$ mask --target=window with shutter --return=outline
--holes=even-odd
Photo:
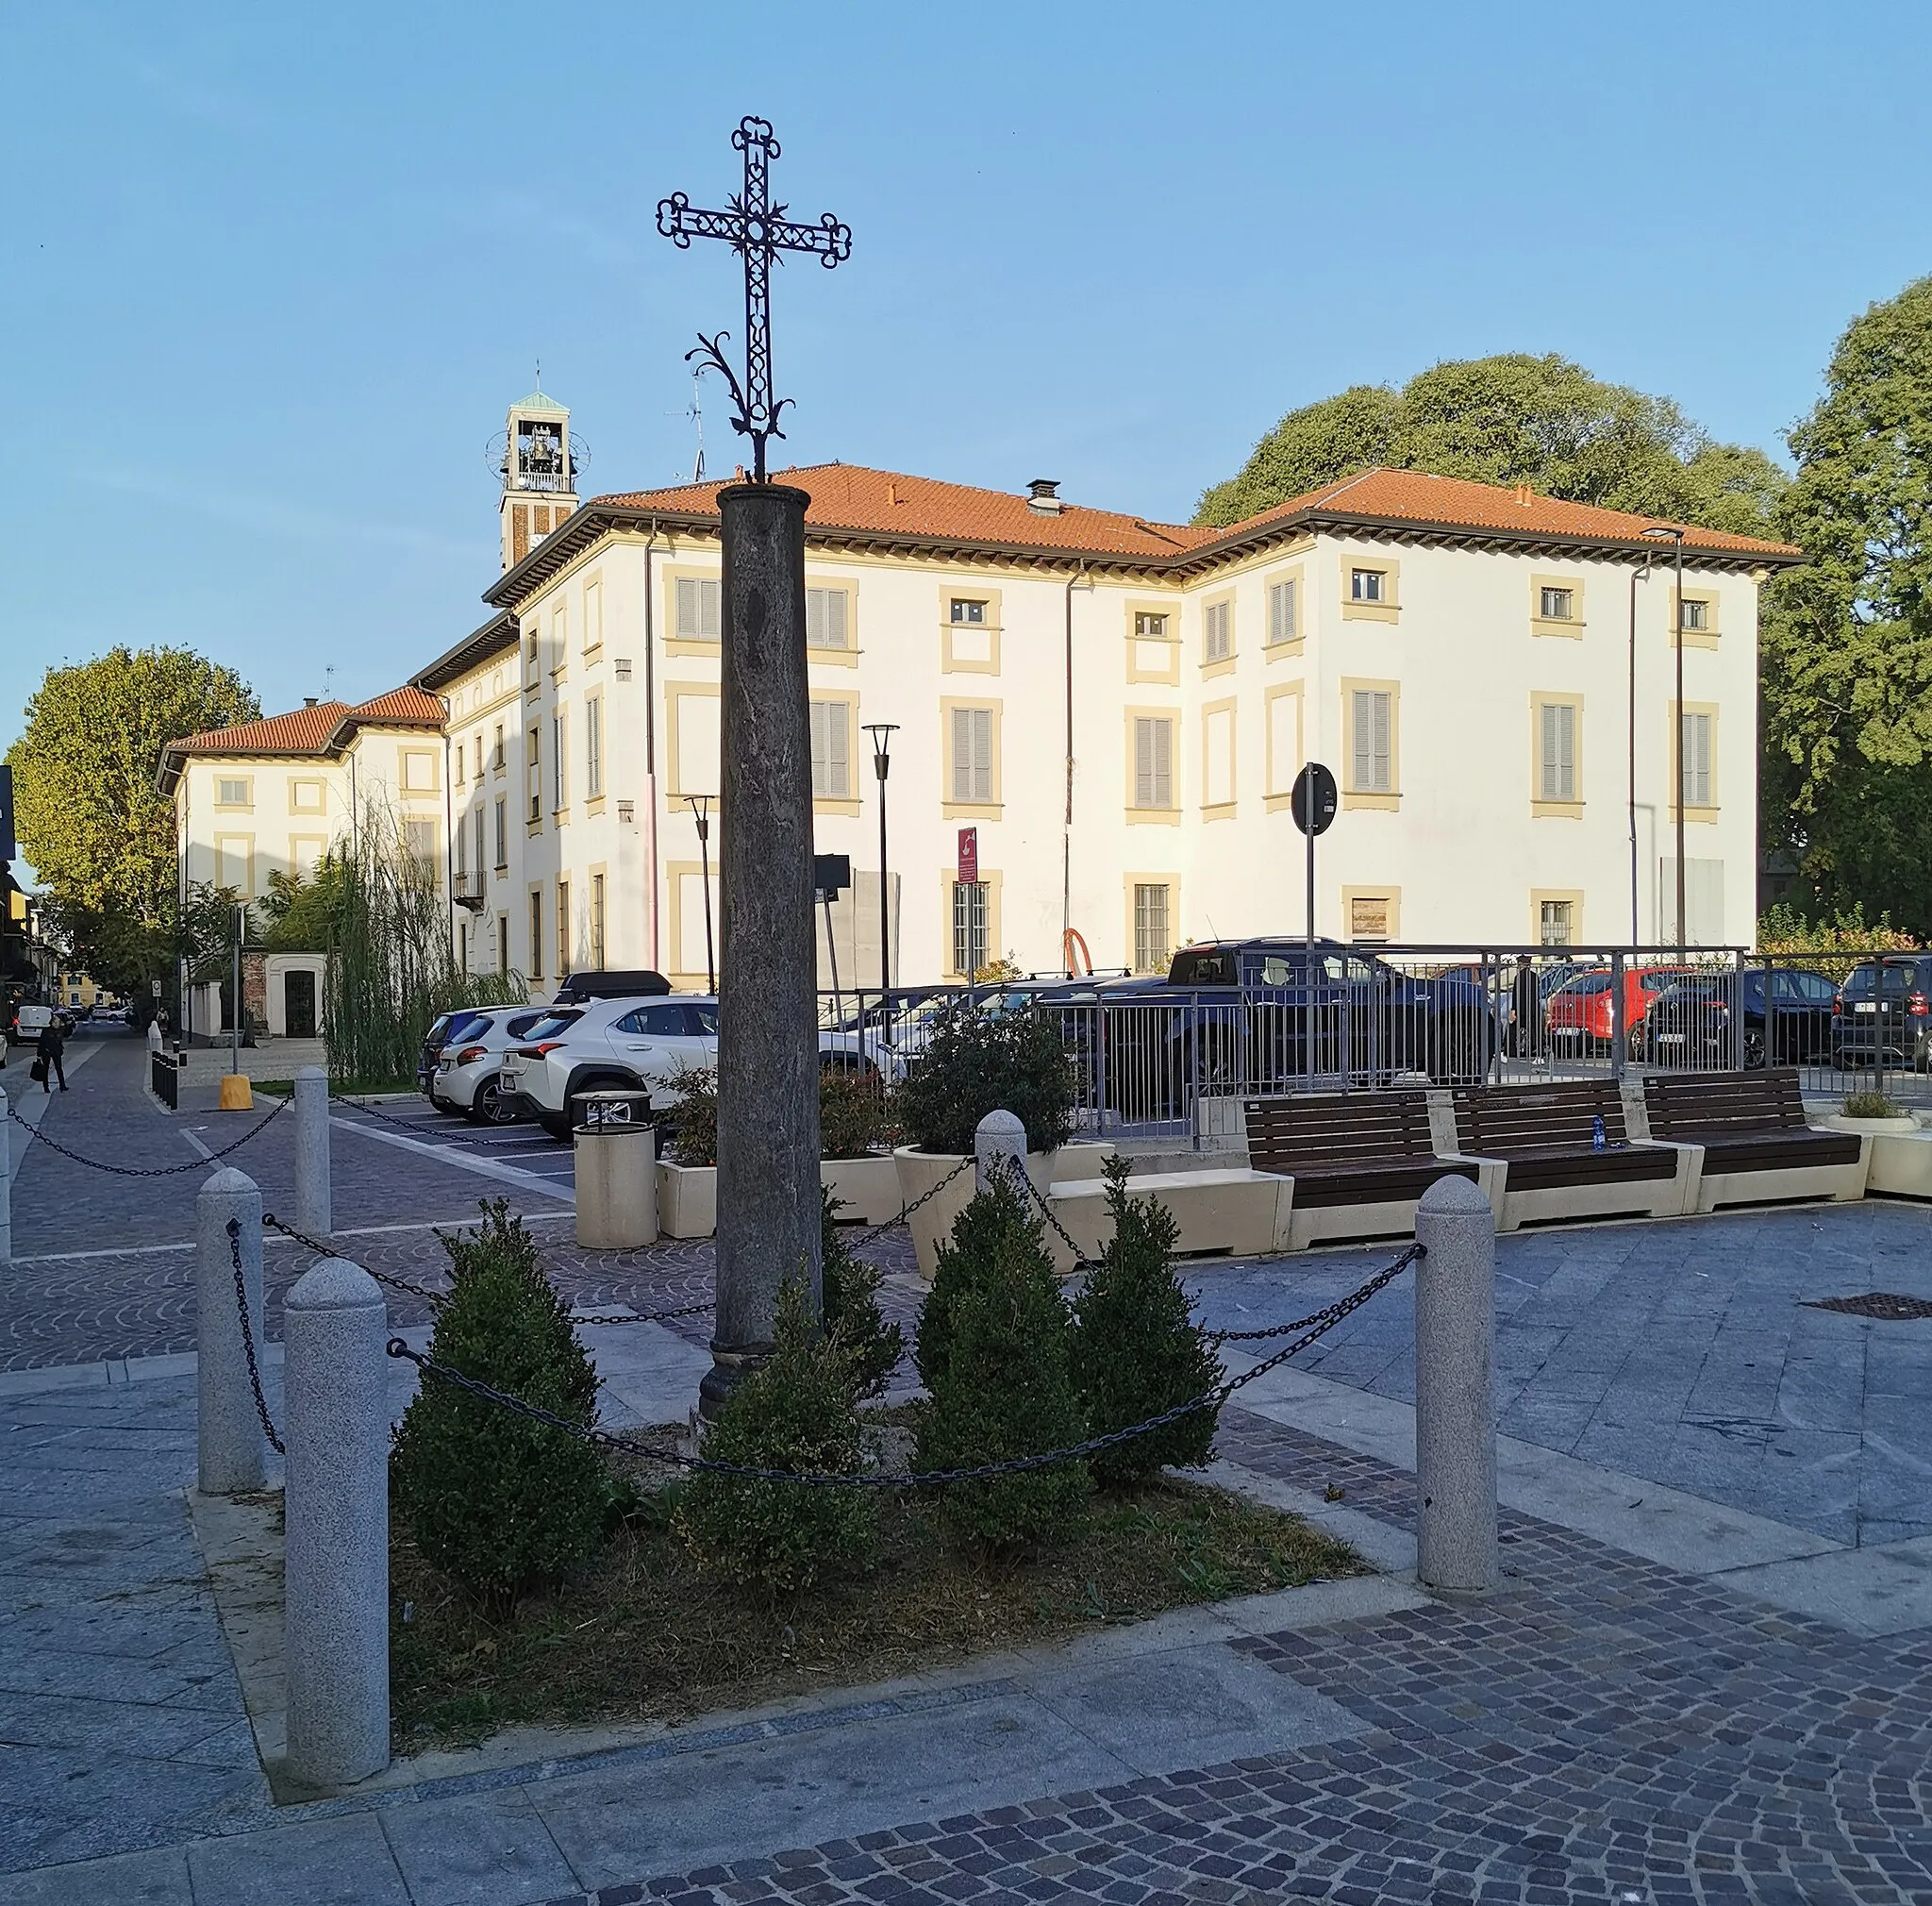
[[[808,588],[806,592],[808,646],[843,650],[848,645],[847,627],[848,593],[843,589]]]
[[[1165,974],[1169,969],[1173,948],[1170,926],[1170,888],[1164,883],[1136,883],[1133,890],[1134,922],[1134,971],[1139,974]]]
[[[1232,655],[1232,603],[1224,600],[1204,608],[1204,661],[1210,662],[1225,660]]]
[[[595,799],[603,794],[602,765],[602,706],[601,695],[587,698],[585,705],[585,755],[587,797]]]
[[[1540,706],[1540,754],[1541,758],[1540,798],[1546,802],[1573,802],[1577,799],[1575,765],[1575,705],[1544,701]]]
[[[1365,793],[1390,793],[1393,791],[1391,744],[1392,695],[1389,691],[1354,691],[1352,694],[1352,791]]]
[[[1712,716],[1707,712],[1687,712],[1681,716],[1680,735],[1682,787],[1681,797],[1685,808],[1707,808],[1712,806],[1711,737]]]
[[[1135,806],[1140,809],[1169,810],[1174,806],[1173,783],[1173,720],[1165,717],[1136,717],[1134,724],[1135,765]]]
[[[1271,646],[1295,640],[1297,635],[1296,600],[1296,584],[1293,578],[1271,583],[1268,593],[1269,610],[1268,642]]]
[[[956,803],[987,804],[993,801],[992,747],[993,711],[987,709],[955,708],[952,711],[952,798]]]
[[[810,702],[809,707],[811,765],[814,798],[847,799],[851,792],[849,755],[850,705],[841,699]]]
[[[681,640],[715,641],[719,639],[721,620],[721,582],[715,579],[684,577],[675,579],[675,636]]]

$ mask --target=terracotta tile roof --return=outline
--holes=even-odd
[[[1020,548],[1165,559],[1213,539],[1219,532],[1179,526],[1153,524],[1138,517],[1068,503],[1056,514],[1031,509],[1026,496],[847,464],[826,464],[773,473],[775,482],[794,481],[811,494],[806,521],[812,527],[904,536],[911,540],[991,544]],[[601,497],[592,506],[716,516],[716,493],[727,484],[708,483]]]
[[[1536,493],[1407,470],[1375,468],[1292,499],[1218,532],[1218,539],[1233,539],[1296,517],[1338,515],[1595,541],[1630,541],[1664,519],[1543,496]],[[1803,553],[1791,545],[1686,525],[1685,547],[1790,558]]]
[[[328,700],[273,717],[192,736],[170,743],[167,752],[182,756],[224,754],[242,755],[321,754],[326,751],[343,718],[354,712],[348,704]]]
[[[393,726],[425,726],[441,728],[444,716],[443,705],[438,697],[411,685],[393,690],[347,711],[346,719],[358,725]]]
[[[1356,519],[1594,543],[1629,543],[1658,519],[1497,487],[1406,470],[1376,468],[1296,497],[1225,528],[1171,525],[1068,503],[1058,515],[1036,511],[1025,496],[853,465],[832,464],[778,472],[775,481],[794,480],[812,494],[806,520],[812,528],[905,536],[908,540],[1143,559],[1160,567],[1213,554],[1297,523]],[[591,507],[716,517],[718,482],[597,497]],[[1686,549],[1790,560],[1802,553],[1782,543],[1690,526]]]

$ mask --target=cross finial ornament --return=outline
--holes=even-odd
[[[726,211],[694,209],[684,193],[676,192],[658,203],[658,229],[684,250],[693,236],[722,239],[743,259],[745,286],[745,374],[741,384],[720,347],[729,333],[699,334],[700,343],[686,359],[701,358],[725,376],[736,407],[733,428],[753,440],[755,481],[766,480],[766,440],[784,435],[777,419],[789,400],[773,396],[769,272],[786,251],[812,254],[828,270],[851,256],[851,228],[827,212],[814,226],[787,221],[785,205],[770,203],[769,166],[781,151],[770,122],[748,115],[733,134],[733,146],[743,155],[744,182],[741,193],[730,195]]]

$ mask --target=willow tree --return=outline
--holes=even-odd
[[[413,852],[401,819],[377,796],[365,801],[356,827],[331,851],[330,940],[325,989],[324,1034],[332,1078],[366,1086],[412,1082],[423,1040],[435,1018],[460,1006],[520,1003],[529,996],[522,975],[476,976],[462,972],[453,955],[447,899],[437,860]]]

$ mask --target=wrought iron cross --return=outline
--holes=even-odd
[[[744,185],[741,193],[730,196],[728,211],[694,209],[681,192],[658,203],[658,229],[684,250],[693,236],[724,239],[744,260],[746,330],[744,380],[741,383],[720,348],[727,333],[699,334],[700,345],[686,358],[703,358],[725,376],[737,410],[733,428],[753,440],[755,481],[765,481],[767,439],[785,436],[777,422],[788,400],[773,397],[769,281],[771,269],[786,251],[814,254],[827,270],[850,256],[851,228],[827,212],[815,226],[786,221],[787,206],[769,202],[769,164],[781,151],[769,121],[748,115],[733,134],[733,146],[744,155]]]

